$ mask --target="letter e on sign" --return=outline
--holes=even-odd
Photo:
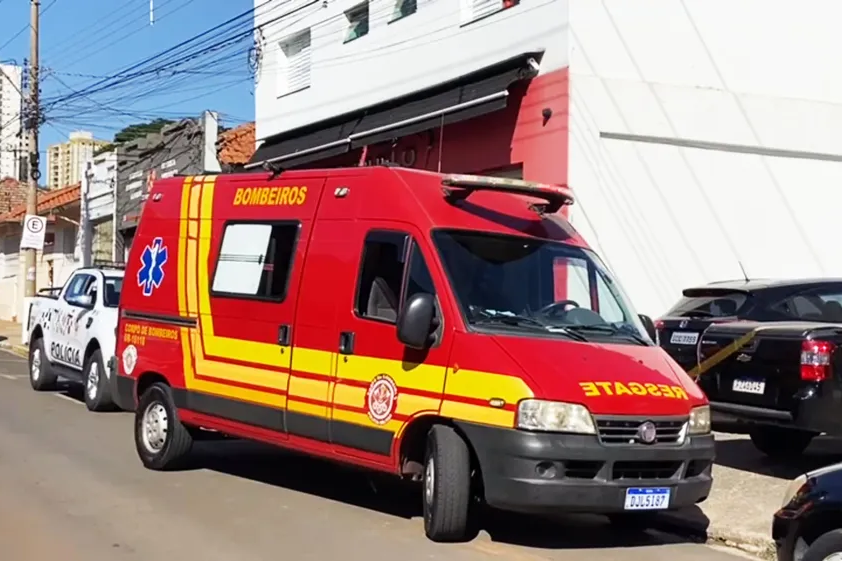
[[[35,215],[27,214],[24,219],[22,237],[21,235],[20,249],[28,249],[43,250],[46,230],[46,218]]]

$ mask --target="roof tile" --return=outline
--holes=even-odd
[[[60,189],[48,190],[39,190],[37,197],[37,213],[40,215],[76,202],[80,201],[81,195],[81,184],[71,186]],[[26,202],[19,204],[9,211],[0,214],[0,222],[18,222],[22,220],[26,214]]]
[[[255,137],[255,123],[248,123],[220,134],[217,144],[219,162],[223,165],[239,165],[247,163],[254,153],[256,144]]]

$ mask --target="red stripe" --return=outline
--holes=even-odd
[[[319,374],[297,370],[292,370],[290,376],[305,379],[317,381],[328,382],[336,381],[336,377],[329,375]]]
[[[196,379],[203,381],[207,381],[238,388],[257,391],[279,395],[285,395],[287,394],[286,390],[264,386],[256,385],[209,376],[196,373],[194,375]]]

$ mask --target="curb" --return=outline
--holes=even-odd
[[[770,536],[748,531],[742,531],[711,522],[689,518],[680,514],[664,514],[659,522],[659,529],[666,532],[694,539],[707,544],[724,546],[740,550],[764,560],[773,561],[777,559],[776,545]]]
[[[28,358],[29,354],[29,350],[27,346],[9,343],[6,341],[2,341],[0,344],[0,349],[7,351],[23,358]]]

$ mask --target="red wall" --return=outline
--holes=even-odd
[[[446,126],[443,131],[435,130],[402,138],[393,146],[387,143],[368,147],[364,158],[371,164],[380,158],[396,162],[407,167],[421,168],[435,171],[439,169],[439,157],[441,153],[441,171],[449,173],[475,173],[513,166],[522,165],[524,179],[554,183],[566,183],[568,164],[568,121],[569,81],[567,68],[534,78],[528,83],[515,84],[511,89],[507,109],[470,120]],[[362,155],[361,149],[340,157],[308,164],[307,167],[330,167],[359,165]],[[552,111],[551,117],[545,122],[542,112],[546,107]]]

